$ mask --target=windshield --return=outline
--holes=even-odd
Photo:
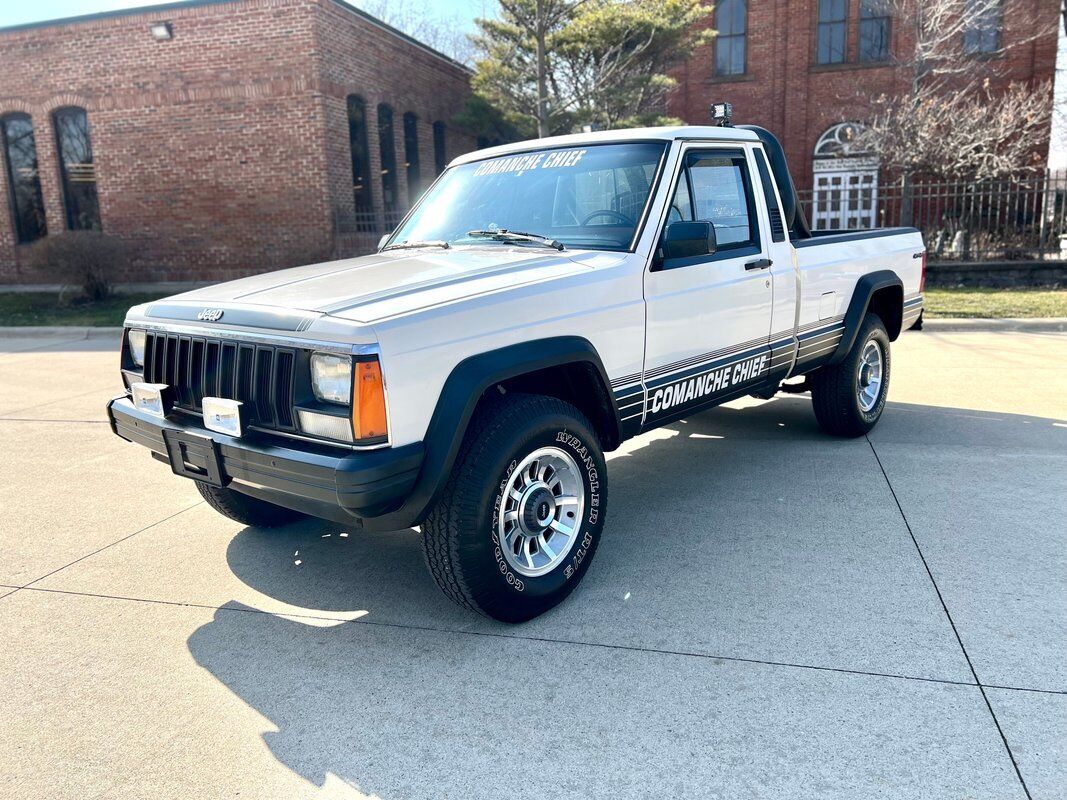
[[[408,219],[391,237],[387,246],[422,243],[440,245],[498,242],[528,246],[558,246],[611,250],[629,250],[645,208],[666,143],[645,143],[602,145],[522,152],[465,164],[449,169],[425,196]]]

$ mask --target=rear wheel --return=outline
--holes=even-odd
[[[232,489],[215,487],[196,480],[197,489],[208,504],[221,514],[240,523],[254,527],[267,528],[279,527],[289,524],[305,517],[302,513],[242,494]]]
[[[441,500],[422,526],[424,552],[429,569],[442,591],[460,605],[505,622],[523,622],[548,610],[567,597],[587,571],[603,528],[607,497],[606,470],[599,442],[588,421],[577,408],[556,398],[515,393],[489,399],[472,421]]]
[[[834,435],[852,437],[864,435],[872,429],[882,414],[887,396],[890,373],[890,342],[882,320],[876,314],[868,314],[862,324],[851,349],[840,363],[819,369],[810,376],[813,406],[817,420],[824,431]]]

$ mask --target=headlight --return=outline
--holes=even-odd
[[[130,329],[127,334],[127,338],[130,356],[135,365],[143,367],[144,365],[146,338],[146,331],[142,330]]]
[[[313,353],[310,360],[311,382],[315,397],[321,401],[347,405],[351,403],[352,393],[352,361],[350,357],[324,353]]]

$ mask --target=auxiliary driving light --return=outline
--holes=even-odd
[[[174,390],[170,385],[140,382],[133,382],[130,387],[134,406],[141,411],[160,417],[165,417],[171,412],[174,402]]]
[[[204,397],[202,403],[204,426],[209,429],[230,436],[241,437],[248,421],[248,416],[243,403],[236,400],[214,397]]]
[[[731,123],[733,111],[732,104],[724,102],[710,104],[710,115],[715,125],[722,127],[729,127]]]

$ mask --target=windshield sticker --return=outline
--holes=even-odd
[[[580,163],[587,151],[586,149],[532,153],[523,155],[501,158],[483,162],[475,169],[474,176],[505,173],[513,173],[518,176],[535,169],[545,169],[573,167]]]

